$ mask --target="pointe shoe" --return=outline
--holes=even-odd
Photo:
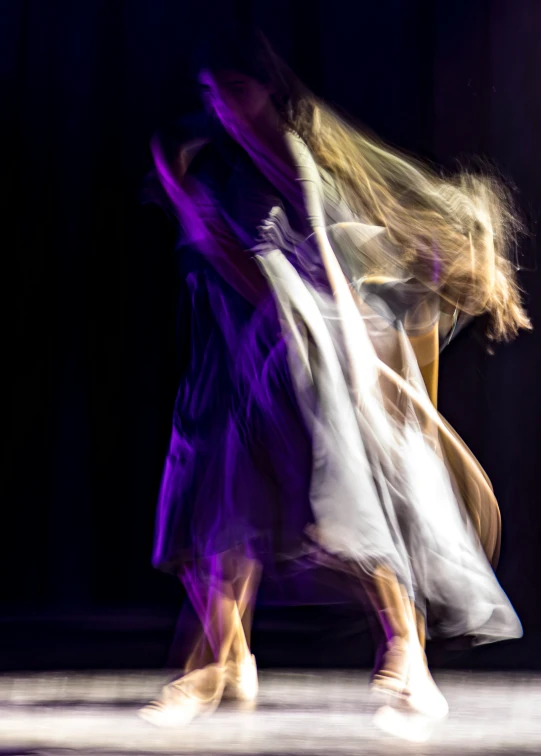
[[[433,721],[419,714],[412,712],[403,711],[395,707],[387,706],[382,706],[376,713],[373,719],[373,723],[378,729],[387,734],[411,742],[422,743],[427,742],[432,734],[435,725]]]
[[[396,636],[387,643],[387,649],[382,656],[382,660],[378,671],[374,673],[371,683],[371,692],[384,702],[395,703],[394,699],[401,698],[407,696],[407,690],[410,667],[410,654],[408,641],[402,637]]]
[[[426,658],[416,636],[408,640],[397,636],[391,640],[383,657],[381,669],[374,675],[371,685],[371,690],[380,701],[403,712],[415,713],[432,720],[444,719],[448,713],[448,703],[434,681],[427,666]]]
[[[409,651],[410,661],[409,673],[406,691],[407,695],[406,702],[409,709],[423,716],[433,720],[443,719],[448,715],[449,709],[447,701],[437,686],[427,666],[425,656],[419,644],[412,644]]]
[[[394,704],[382,706],[375,714],[373,722],[376,727],[387,734],[412,742],[427,742],[440,721],[448,715],[448,704],[444,697],[437,687],[421,654],[421,663],[414,659],[410,667],[410,672],[407,685],[402,695],[395,700]],[[414,657],[417,652],[413,651]]]
[[[202,669],[198,669],[163,687],[160,699],[153,701],[138,711],[139,717],[159,727],[181,727],[187,725],[197,716],[207,716],[214,712],[222,699],[225,686],[225,668],[217,665],[209,665]],[[216,685],[211,694],[203,693],[204,685],[204,676],[216,675]]]
[[[258,693],[258,679],[256,662],[254,656],[246,655],[240,663],[229,661],[226,666],[226,684],[224,697],[230,700],[236,700],[246,702],[254,702]]]

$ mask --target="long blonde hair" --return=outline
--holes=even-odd
[[[531,324],[523,306],[512,256],[516,253],[517,238],[523,228],[509,191],[503,182],[488,174],[461,171],[450,177],[443,177],[427,166],[400,153],[351,123],[314,95],[295,75],[259,31],[236,25],[234,29],[222,32],[208,46],[200,67],[214,70],[227,68],[240,71],[270,85],[274,101],[286,124],[304,140],[318,165],[332,174],[349,206],[366,221],[386,227],[389,239],[403,250],[403,265],[419,280],[435,290],[451,304],[473,316],[488,314],[488,337],[497,340],[510,340],[522,329],[531,329]]]

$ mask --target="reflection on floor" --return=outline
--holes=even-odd
[[[389,754],[448,755],[541,754],[541,677],[536,675],[460,673],[442,673],[435,676],[449,702],[451,711],[448,719],[433,729],[427,742],[412,743],[381,734],[374,724],[375,705],[368,695],[366,672],[266,672],[261,672],[261,689],[257,706],[251,710],[225,703],[211,718],[197,720],[182,730],[158,730],[135,716],[138,707],[154,696],[171,677],[161,672],[11,674],[0,677],[0,754],[30,754],[46,756],[62,752],[85,754],[209,754],[308,754],[320,756]]]

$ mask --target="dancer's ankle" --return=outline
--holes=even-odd
[[[182,690],[188,685],[191,695],[204,701],[216,695],[223,683],[224,671],[224,667],[216,663],[212,663],[203,667],[187,669],[183,675],[171,684],[172,689],[177,687]]]

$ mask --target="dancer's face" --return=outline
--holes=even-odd
[[[247,126],[256,126],[259,121],[265,118],[267,113],[272,106],[270,88],[253,78],[235,71],[226,70],[214,73],[207,71],[202,71],[199,76],[199,82],[204,102],[206,106],[220,121],[226,130],[234,137],[237,130]]]

